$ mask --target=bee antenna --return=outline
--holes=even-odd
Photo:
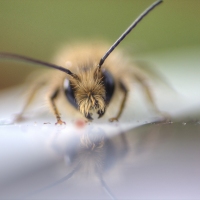
[[[69,70],[60,66],[59,66],[49,63],[35,59],[20,55],[8,53],[1,52],[3,53],[0,53],[0,58],[7,59],[12,59],[28,62],[34,64],[42,65],[45,66],[56,69],[62,71],[75,78],[77,77],[76,75]]]
[[[80,164],[76,166],[72,171],[62,178],[58,180],[57,181],[50,184],[44,187],[29,193],[26,195],[18,199],[22,199],[35,195],[47,190],[52,188],[64,182],[65,181],[69,180],[74,174],[75,173],[79,170],[80,166]]]
[[[144,17],[152,10],[161,3],[163,2],[162,0],[158,0],[149,7],[141,14],[140,15],[127,29],[115,42],[109,49],[105,54],[100,60],[99,64],[98,65],[98,66],[100,69],[106,59],[110,54],[119,44],[132,30],[143,18]]]
[[[99,177],[99,179],[103,188],[111,199],[114,200],[116,200],[116,197],[113,195],[105,181],[104,181],[102,177]]]

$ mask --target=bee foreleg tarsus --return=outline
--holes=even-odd
[[[117,116],[109,119],[110,122],[117,121],[118,121],[119,117],[120,117],[125,106],[126,100],[127,100],[128,90],[122,81],[119,81],[120,87],[120,88],[122,91],[124,95],[122,101],[120,105],[120,108],[117,114]]]
[[[56,99],[60,91],[60,90],[58,87],[51,96],[50,99],[50,105],[52,106],[54,114],[55,114],[57,121],[55,124],[56,125],[60,124],[58,125],[67,124],[65,122],[61,120],[61,117],[59,112],[57,108],[55,103],[55,99]]]
[[[59,125],[67,124],[65,122],[60,119],[57,118],[57,122],[54,124],[56,125],[60,124]]]
[[[118,118],[116,117],[112,117],[114,118],[110,118],[109,121],[111,122],[118,121]]]

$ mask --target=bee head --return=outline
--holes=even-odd
[[[106,98],[106,93],[104,84],[103,79],[103,75],[101,71],[97,69],[87,68],[83,71],[80,71],[77,76],[77,78],[72,78],[70,81],[71,85],[73,89],[75,99],[78,106],[79,111],[88,119],[90,120],[94,119],[92,117],[93,112],[98,114],[98,118],[102,117],[105,112],[106,107],[105,96]]]

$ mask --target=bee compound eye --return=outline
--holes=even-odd
[[[69,80],[66,78],[64,81],[63,86],[65,95],[70,104],[76,108],[77,110],[79,106],[78,105],[75,98],[74,91],[71,85]]]
[[[115,83],[114,79],[112,75],[108,70],[104,70],[103,73],[103,82],[105,86],[106,93],[105,100],[106,104],[108,104],[113,96],[115,88]]]

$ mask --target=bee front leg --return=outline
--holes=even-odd
[[[128,91],[125,85],[120,81],[119,84],[120,84],[120,88],[122,91],[124,95],[121,103],[120,108],[118,112],[117,116],[109,119],[110,122],[117,121],[118,121],[118,120],[121,115],[125,105],[127,99]]]
[[[67,124],[65,122],[61,120],[60,114],[57,108],[55,103],[55,99],[56,99],[60,91],[60,89],[56,89],[54,93],[51,95],[50,100],[50,105],[52,108],[55,115],[57,119],[57,122],[54,124],[58,125],[57,124],[63,125],[61,124]]]

